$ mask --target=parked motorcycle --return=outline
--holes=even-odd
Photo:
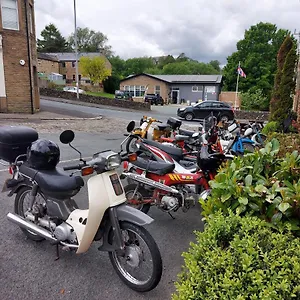
[[[136,143],[138,157],[136,161],[129,163],[124,163],[124,171],[123,176],[130,179],[130,183],[124,189],[126,193],[128,204],[133,205],[146,213],[149,211],[151,205],[154,205],[166,212],[176,211],[181,207],[185,213],[190,207],[194,206],[199,197],[195,195],[195,191],[203,198],[210,190],[208,181],[214,178],[217,170],[224,160],[224,155],[219,153],[208,154],[207,147],[202,151],[200,151],[197,163],[200,167],[193,173],[181,165],[167,153],[158,148],[148,144],[149,142],[157,144],[164,147],[169,150],[174,151],[173,154],[177,151],[182,153],[182,150],[162,145],[153,141],[148,141],[144,143],[146,140],[140,139]],[[168,193],[156,184],[162,184],[178,191],[178,193]],[[133,176],[136,174],[144,175],[145,179],[152,179],[152,184],[146,183],[141,178],[137,179]],[[190,184],[197,188],[195,190],[191,189]]]
[[[26,127],[5,127],[0,128],[0,158],[9,163],[12,177],[5,182],[4,191],[9,191],[8,197],[15,195],[14,213],[8,213],[7,219],[19,226],[27,237],[34,241],[48,240],[51,244],[56,245],[57,259],[59,255],[59,244],[66,250],[73,250],[78,254],[84,253],[89,249],[93,242],[99,242],[99,250],[108,252],[113,267],[123,282],[132,289],[139,292],[145,292],[154,289],[160,281],[162,273],[162,262],[160,252],[154,240],[150,234],[143,226],[154,220],[140,211],[125,204],[126,198],[116,170],[120,165],[122,160],[137,157],[109,151],[95,153],[90,161],[85,161],[78,150],[71,145],[74,138],[74,132],[70,130],[63,131],[59,140],[64,144],[68,144],[80,154],[79,163],[61,169],[57,167],[59,161],[60,151],[58,146],[53,142],[37,138],[37,134],[33,129]],[[76,195],[83,186],[84,182],[82,176],[92,175],[87,182],[89,209],[79,209],[72,197]],[[68,170],[77,170],[70,174],[64,172]],[[75,176],[79,172],[81,176]]]

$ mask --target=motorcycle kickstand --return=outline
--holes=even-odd
[[[168,213],[173,220],[175,219],[175,218],[169,211]]]
[[[56,258],[53,260],[58,261],[56,260],[60,259],[59,247],[59,243],[54,244],[56,245]]]

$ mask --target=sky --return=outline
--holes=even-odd
[[[98,0],[76,0],[77,14],[77,27],[86,27],[104,33],[108,38],[108,44],[112,46],[114,53],[124,59],[146,56],[158,56],[171,54],[175,57],[182,53],[191,58],[204,62],[208,62],[212,60],[219,60],[222,64],[226,64],[226,58],[236,50],[236,43],[244,37],[245,30],[260,22],[268,22],[276,24],[278,28],[287,29],[293,33],[300,30],[300,0],[167,0],[112,0],[108,1]],[[65,37],[69,36],[74,30],[74,0],[35,0],[35,8],[36,28],[38,37],[45,26],[50,23],[54,23]]]

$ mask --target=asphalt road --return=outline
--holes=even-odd
[[[95,243],[87,253],[79,255],[73,253],[61,251],[61,258],[55,262],[55,248],[46,241],[39,243],[27,240],[19,228],[7,220],[6,214],[13,211],[14,198],[9,198],[3,192],[0,197],[0,300],[54,299],[99,300],[106,299],[110,300],[125,299],[133,300],[138,299],[171,299],[171,293],[175,291],[174,284],[183,263],[182,252],[188,249],[190,242],[194,240],[193,230],[203,230],[203,225],[199,211],[195,208],[190,209],[186,214],[180,211],[173,213],[176,219],[172,221],[171,217],[155,208],[151,208],[150,214],[156,221],[147,227],[155,239],[161,251],[164,269],[161,281],[155,290],[144,294],[137,293],[128,288],[122,283],[113,269],[106,253],[99,252]],[[117,135],[89,134],[78,132],[74,144],[86,157],[98,151],[112,148],[117,150],[123,136]],[[77,153],[65,145],[61,144],[62,160],[72,160],[78,157]],[[75,198],[80,208],[87,208],[86,190],[84,188]],[[0,167],[0,181],[2,184],[9,175],[5,168]],[[41,134],[40,136],[58,142],[58,134]],[[80,107],[84,114],[87,110]]]
[[[76,117],[93,117],[101,115],[103,116],[122,119],[130,121],[133,120],[139,122],[143,115],[147,115],[160,120],[164,122],[170,117],[177,117],[176,113],[178,108],[177,106],[168,105],[160,106],[151,106],[151,111],[143,112],[144,111],[139,111],[119,110],[114,107],[110,108],[104,107],[102,108],[85,106],[53,101],[49,100],[41,99],[41,110],[57,113],[65,114]],[[184,124],[191,126],[198,126],[200,121],[185,122],[187,121],[182,120]]]

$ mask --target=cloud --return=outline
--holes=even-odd
[[[299,17],[300,5],[300,0],[221,0],[217,1],[197,0],[151,0],[118,0],[110,1],[88,0],[77,0],[77,21],[79,27],[87,27],[106,34],[115,53],[123,58],[143,56],[154,56],[171,54],[176,56],[183,52],[191,58],[206,62],[217,59],[226,64],[226,57],[236,50],[236,42],[243,38],[245,32],[249,27],[262,21],[276,24],[278,28],[288,29],[294,33],[295,29],[300,30],[300,21]],[[68,36],[74,29],[73,0],[35,0],[35,9],[37,33],[38,35],[44,27],[51,22],[56,25],[64,36]]]

